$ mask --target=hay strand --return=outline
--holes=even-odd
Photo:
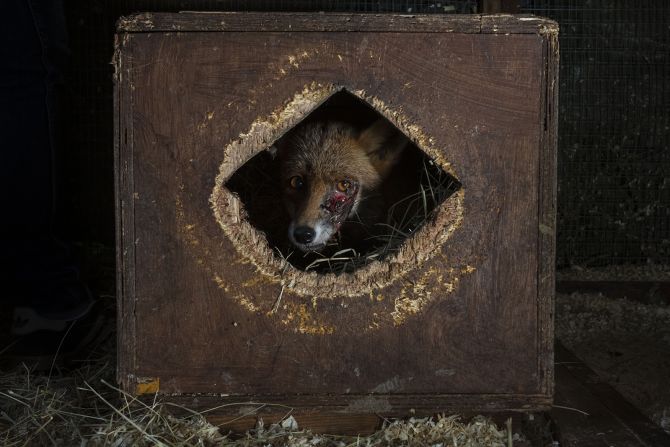
[[[157,395],[149,403],[122,391],[111,383],[115,368],[110,362],[103,361],[84,365],[66,374],[56,369],[51,376],[35,373],[25,365],[0,373],[0,444],[9,447],[30,445],[131,446],[198,446],[261,447],[284,446],[295,447],[318,446],[328,447],[379,446],[484,446],[507,447],[510,429],[500,429],[486,417],[478,416],[465,423],[458,416],[440,415],[434,418],[412,418],[408,420],[387,420],[379,431],[369,436],[350,436],[315,434],[299,427],[299,421],[291,415],[292,408],[275,405],[286,409],[286,413],[280,422],[267,425],[259,418],[256,427],[241,435],[226,433],[206,420],[205,415],[226,407],[246,405],[250,403],[227,404],[201,412],[163,401]],[[256,402],[254,414],[268,405]]]

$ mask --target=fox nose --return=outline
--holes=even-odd
[[[308,244],[313,242],[315,236],[315,232],[312,228],[305,226],[300,226],[295,228],[293,234],[296,241],[303,244]]]

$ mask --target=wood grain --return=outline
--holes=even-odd
[[[492,14],[478,15],[444,14],[330,13],[272,12],[201,12],[161,13],[146,12],[120,18],[117,24],[117,32],[141,32],[145,33],[166,32],[247,32],[384,32],[407,33],[496,33],[533,34],[558,33],[558,24],[550,19],[528,15]]]
[[[190,16],[188,30],[209,31],[220,15],[154,15],[141,27],[139,19],[120,25],[133,33],[120,33],[117,58],[117,159],[120,296],[119,382],[132,393],[139,380],[160,378],[161,392],[176,402],[203,407],[251,400],[340,413],[393,413],[480,410],[535,410],[548,407],[552,394],[553,233],[555,202],[555,42],[520,25],[519,34],[491,35],[457,30],[452,20],[450,33],[438,27],[428,35],[421,20],[408,21],[416,32],[371,32],[390,18],[356,22],[358,32],[284,32],[290,20],[243,14],[226,16],[227,32],[162,33],[170,23],[180,27]],[[464,222],[443,247],[431,247],[435,256],[386,287],[376,291],[383,299],[340,297],[335,289],[330,300],[314,301],[286,290],[283,302],[301,304],[337,329],[334,335],[305,334],[284,322],[289,313],[274,316],[238,305],[240,295],[260,309],[270,309],[281,289],[238,252],[215,221],[208,201],[225,147],[261,117],[269,116],[296,93],[313,84],[336,84],[353,91],[363,90],[418,125],[453,166],[464,189]],[[388,315],[394,308],[395,298],[414,289],[426,279],[435,300],[400,325],[367,330],[372,314]],[[452,292],[438,274],[455,267],[473,267]]]
[[[134,181],[133,164],[133,156],[132,101],[128,87],[122,77],[125,71],[125,67],[132,59],[132,49],[125,44],[130,40],[130,36],[116,36],[116,47],[114,62],[116,68],[114,92],[115,120],[115,188],[116,203],[115,208],[116,217],[117,309],[118,314],[117,323],[117,372],[135,370],[135,318],[128,317],[134,315],[135,279],[136,270],[134,260],[134,222],[135,216],[133,202]]]
[[[538,256],[539,261],[538,276],[538,296],[548,298],[539,300],[538,319],[542,320],[542,315],[549,315],[553,321],[553,299],[555,292],[556,231],[557,163],[557,146],[558,126],[556,117],[558,112],[558,73],[559,59],[558,36],[554,34],[548,36],[543,49],[546,68],[542,83],[544,92],[541,103],[541,120],[538,124],[542,130],[540,144],[540,163],[538,183],[539,187]],[[546,355],[538,357],[539,369],[544,372],[544,385],[549,393],[553,393],[554,377],[553,360],[554,324],[541,324],[539,339],[541,350]]]

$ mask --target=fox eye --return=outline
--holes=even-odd
[[[305,185],[301,176],[294,176],[289,179],[289,183],[290,187],[297,190],[302,188]]]
[[[342,180],[338,182],[336,186],[338,191],[343,192],[347,192],[349,189],[351,185],[351,183],[347,180]]]

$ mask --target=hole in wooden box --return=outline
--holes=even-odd
[[[375,261],[383,261],[396,254],[406,240],[413,237],[428,222],[434,219],[437,207],[461,188],[459,182],[443,169],[387,119],[363,100],[344,90],[339,90],[275,142],[271,150],[261,151],[237,169],[224,185],[242,201],[248,222],[265,235],[276,256],[281,257],[300,270],[334,274],[351,273]]]

